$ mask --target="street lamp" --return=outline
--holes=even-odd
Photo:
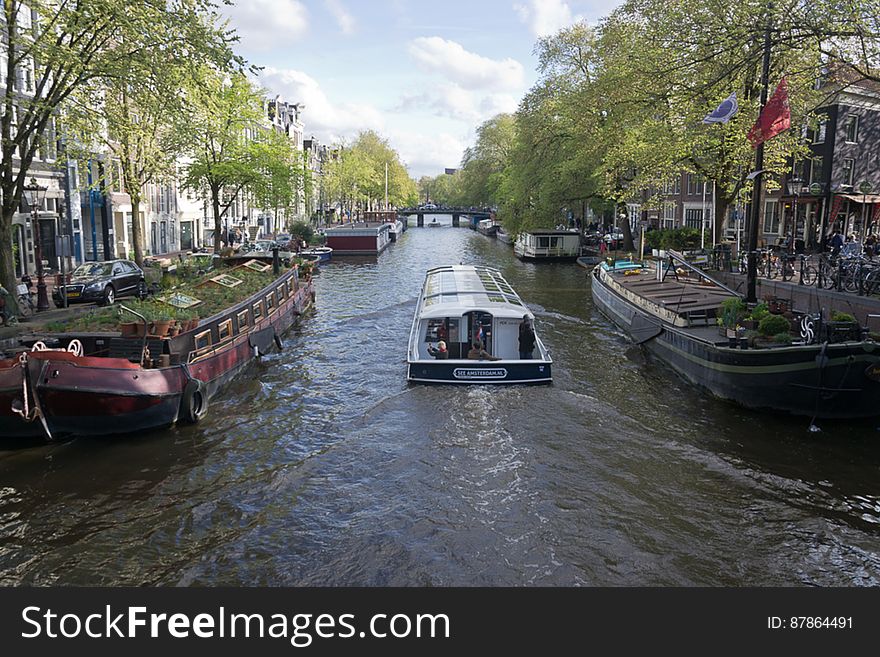
[[[862,223],[861,227],[863,236],[867,237],[867,228],[868,230],[867,221],[868,220],[867,213],[867,209],[866,196],[873,192],[873,186],[869,180],[863,180],[859,186],[859,190],[863,195]]]
[[[48,188],[37,184],[36,178],[32,177],[29,185],[24,186],[23,190],[31,208],[32,218],[32,227],[36,262],[37,284],[37,311],[48,310],[49,306],[44,277],[42,257],[41,232],[39,222],[39,210]]]
[[[790,253],[793,249],[798,219],[798,198],[803,182],[800,178],[794,176],[788,179],[787,184],[789,195],[794,197],[793,216],[791,232],[791,239],[788,246],[788,250]]]

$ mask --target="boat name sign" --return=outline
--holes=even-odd
[[[452,375],[457,379],[504,379],[507,375],[507,370],[504,368],[455,368]]]

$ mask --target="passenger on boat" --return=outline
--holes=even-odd
[[[480,342],[474,342],[471,347],[466,358],[476,360],[481,360],[486,359],[495,361],[497,360],[501,360],[501,358],[493,356],[483,348]]]
[[[445,342],[441,340],[437,344],[436,348],[431,345],[429,345],[427,349],[430,355],[437,359],[449,359],[449,353]]]
[[[520,359],[533,359],[533,354],[535,343],[535,334],[528,315],[524,315],[521,323],[519,327],[519,353]]]

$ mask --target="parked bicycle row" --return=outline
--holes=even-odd
[[[818,254],[810,255],[789,253],[780,250],[766,249],[756,252],[757,275],[762,278],[789,281],[808,286],[816,285],[823,289],[832,289],[865,295],[880,294],[880,258],[867,257],[862,254]],[[747,253],[742,253],[738,262],[738,271],[743,274],[747,273]]]

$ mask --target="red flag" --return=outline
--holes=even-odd
[[[763,109],[758,119],[747,135],[754,148],[782,132],[790,128],[790,110],[786,79],[783,77],[772,96]]]

